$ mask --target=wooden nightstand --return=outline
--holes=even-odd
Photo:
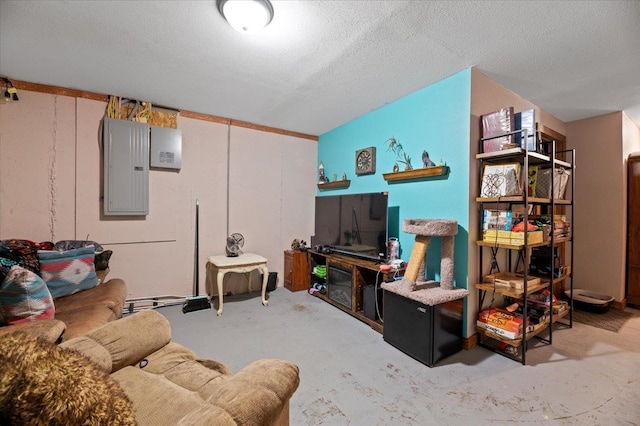
[[[309,267],[306,252],[297,250],[286,250],[284,253],[284,287],[291,291],[306,291],[309,287]]]

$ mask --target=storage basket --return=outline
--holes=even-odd
[[[535,190],[535,197],[540,198],[551,198],[551,174],[553,169],[554,183],[554,199],[564,199],[566,188],[570,175],[570,171],[562,168],[548,169],[544,169],[539,171],[537,178]]]

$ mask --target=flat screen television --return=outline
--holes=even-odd
[[[336,252],[374,260],[387,259],[388,215],[388,192],[378,192],[376,193],[368,193],[324,196],[317,196],[315,200],[315,228],[314,245],[323,247]]]

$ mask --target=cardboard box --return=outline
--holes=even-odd
[[[500,286],[512,288],[519,290],[524,290],[524,277],[521,275],[509,272],[501,272],[496,274],[486,275],[483,279],[484,282],[494,284]],[[527,283],[528,287],[541,283],[541,279],[538,277],[527,276]]]
[[[492,229],[488,229],[483,231],[483,241],[492,243],[511,244],[511,231],[496,230]]]
[[[519,315],[511,313],[505,310],[496,308],[491,308],[480,312],[478,316],[478,321],[491,326],[499,328],[503,330],[518,334],[522,332],[523,320]]]
[[[489,210],[485,209],[483,216],[483,230],[495,230],[510,231],[512,227],[512,222],[513,216],[511,211],[499,210]],[[510,238],[510,235],[507,237]]]
[[[564,301],[558,301],[554,303],[553,304],[553,313],[555,314],[559,314],[564,312],[569,309],[568,302]]]
[[[505,230],[504,230],[487,229],[483,231],[483,236],[485,236],[489,238],[499,238],[510,239],[511,237],[511,231]]]
[[[479,319],[477,322],[477,326],[507,339],[512,339],[521,338],[523,334],[519,333],[510,331],[485,323]]]
[[[534,244],[543,242],[543,231],[530,231],[527,236],[528,244]],[[524,245],[524,232],[511,232],[511,245]]]

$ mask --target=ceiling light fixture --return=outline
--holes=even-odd
[[[269,0],[217,0],[217,6],[220,13],[234,29],[242,33],[246,33],[250,34],[257,33],[269,24],[273,18],[274,14],[273,8]]]

